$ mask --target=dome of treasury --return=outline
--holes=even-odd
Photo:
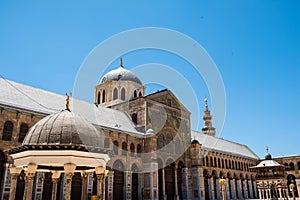
[[[142,83],[141,81],[135,74],[128,70],[124,69],[123,65],[121,60],[120,66],[119,68],[111,71],[107,73],[101,78],[100,83],[103,83],[111,81],[131,81],[139,84],[142,85]]]
[[[94,126],[90,123],[84,119],[79,116],[68,110],[64,110],[62,111],[45,117],[38,122],[30,129],[25,138],[22,145],[54,145],[58,146],[63,145],[70,145],[90,147],[99,147],[100,145],[99,136],[98,132]]]

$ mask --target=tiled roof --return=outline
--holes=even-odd
[[[274,160],[264,160],[260,162],[257,166],[251,168],[257,168],[272,167],[280,167],[278,166],[284,167],[284,166],[279,164],[279,163]]]
[[[204,150],[213,151],[239,156],[252,159],[258,160],[259,158],[250,148],[245,145],[244,145],[230,141],[219,138],[205,134],[199,133],[201,132],[192,131],[191,136],[197,140],[198,140]]]
[[[55,113],[65,109],[66,100],[66,96],[61,95],[37,88],[7,80],[0,78],[0,104],[29,110],[36,112],[47,114]],[[90,103],[76,99],[72,99],[71,104],[71,110],[80,116],[88,120],[92,124],[115,129],[122,131],[129,132],[135,134],[142,134],[135,129],[135,126],[125,113],[115,110],[99,106],[98,107],[91,103]]]

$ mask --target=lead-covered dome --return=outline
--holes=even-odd
[[[42,119],[38,122],[30,129],[25,138],[22,145],[70,145],[90,147],[100,147],[100,141],[98,133],[95,127],[90,123],[84,119],[79,116],[68,110],[65,110],[58,113],[52,114]]]
[[[123,66],[118,67],[120,68],[111,71],[105,74],[100,81],[100,83],[103,83],[111,81],[131,81],[142,85],[142,83],[140,79],[133,73],[130,71],[123,68]]]

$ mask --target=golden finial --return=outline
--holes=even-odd
[[[122,56],[120,59],[120,67],[122,67],[123,68]]]
[[[70,111],[70,96],[72,96],[72,95],[71,91],[68,95],[68,93],[66,93],[67,98],[66,99],[66,110]]]

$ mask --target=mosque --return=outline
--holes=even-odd
[[[246,199],[280,197],[298,197],[297,187],[300,183],[300,156],[276,158],[275,168],[285,184],[283,191],[272,185],[272,195],[261,188],[261,182],[265,172],[259,163],[260,159],[252,150],[245,145],[217,137],[213,125],[207,99],[205,101],[203,117],[204,125],[201,132],[191,130],[190,119],[190,113],[171,91],[167,89],[146,95],[146,89],[141,80],[133,73],[123,67],[124,63],[120,62],[120,66],[104,75],[94,89],[95,93],[94,104],[29,86],[1,78],[0,87],[0,198],[4,200],[41,200],[82,200],[93,199],[120,200],[124,199],[129,200],[143,199],[147,200],[234,199]],[[289,185],[293,180],[295,189],[293,193],[289,191]],[[271,156],[266,160],[272,160]]]

